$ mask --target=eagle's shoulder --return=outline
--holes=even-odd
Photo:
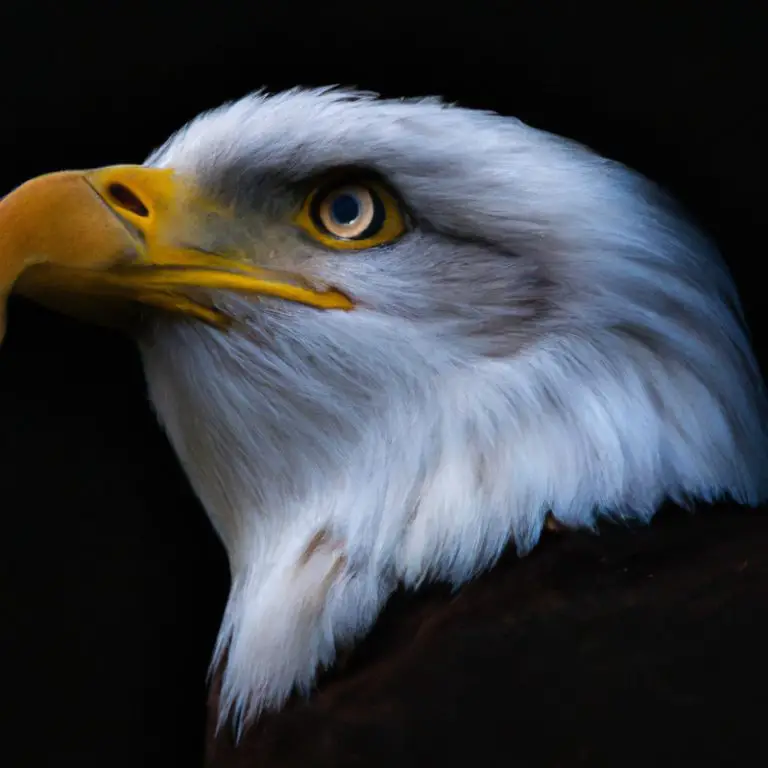
[[[245,734],[237,749],[226,728],[215,738],[217,683],[212,687],[208,766],[221,768],[250,765],[332,767],[493,765],[506,753],[517,765],[646,765],[677,751],[693,762],[727,746],[733,761],[759,748],[758,701],[768,677],[753,665],[768,645],[768,626],[759,620],[768,592],[768,517],[763,512],[720,507],[690,515],[675,509],[663,514],[650,526],[632,530],[606,524],[598,537],[588,533],[550,533],[532,553],[521,560],[511,551],[489,572],[454,592],[442,585],[394,595],[371,634],[328,672],[308,699],[294,698],[282,712],[267,714]],[[653,740],[640,736],[654,730]]]

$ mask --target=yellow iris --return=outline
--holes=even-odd
[[[353,181],[348,183],[336,183],[331,186],[325,185],[315,189],[308,195],[295,219],[295,223],[312,238],[329,248],[347,250],[361,250],[393,242],[406,231],[406,222],[401,203],[379,182],[363,182]]]

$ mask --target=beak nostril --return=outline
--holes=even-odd
[[[137,195],[124,185],[119,183],[113,183],[108,186],[107,191],[113,202],[114,202],[122,208],[140,217],[146,217],[150,214],[148,209]]]

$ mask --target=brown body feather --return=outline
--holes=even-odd
[[[444,587],[395,596],[370,636],[323,678],[309,699],[294,698],[282,712],[263,716],[236,747],[229,729],[214,735],[218,678],[213,682],[208,740],[207,768],[248,768],[494,765],[592,766],[597,765],[735,764],[762,749],[761,720],[768,669],[764,654],[768,639],[768,627],[763,620],[768,592],[768,517],[763,512],[723,509],[690,515],[672,510],[643,530],[604,525],[600,536],[570,532],[552,533],[524,560],[509,552],[494,569],[454,594]]]

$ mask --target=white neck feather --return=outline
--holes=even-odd
[[[593,527],[598,513],[649,519],[663,499],[714,498],[727,494],[754,504],[763,490],[748,453],[761,447],[756,429],[751,443],[726,419],[721,392],[706,384],[687,366],[663,359],[634,341],[613,336],[545,340],[509,361],[481,359],[458,366],[448,359],[418,365],[419,345],[408,345],[413,369],[424,373],[373,407],[365,430],[338,433],[319,447],[325,451],[321,467],[312,438],[281,441],[276,428],[284,414],[275,411],[273,387],[230,385],[236,374],[220,362],[232,349],[208,330],[179,325],[161,328],[143,349],[151,397],[190,477],[230,554],[233,587],[217,645],[215,663],[227,654],[222,691],[221,720],[231,713],[244,722],[265,708],[278,708],[295,688],[308,691],[320,667],[332,663],[337,647],[368,631],[397,583],[413,586],[428,577],[460,584],[491,564],[512,539],[523,553],[537,543],[548,510],[569,527]],[[307,481],[294,486],[275,480],[284,461]]]

